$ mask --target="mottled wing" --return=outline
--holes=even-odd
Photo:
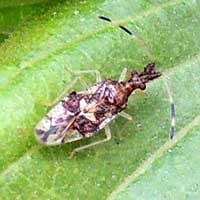
[[[46,145],[57,145],[63,143],[64,141],[65,136],[69,128],[73,123],[75,120],[75,118],[74,113],[71,112],[63,106],[63,102],[61,101],[51,109],[44,118],[40,121],[36,127],[35,132],[36,137],[39,142]]]

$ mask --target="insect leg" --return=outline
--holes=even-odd
[[[65,67],[66,70],[73,74],[85,74],[83,73],[88,74],[88,73],[91,74],[95,74],[96,78],[96,82],[101,82],[102,80],[100,72],[97,70],[73,70],[67,67]]]
[[[123,117],[128,120],[133,120],[132,116],[127,113],[123,111],[122,111],[118,114],[122,117]]]
[[[127,67],[126,69],[125,67],[120,75],[118,82],[119,81],[120,82],[125,80],[127,72]]]
[[[80,81],[81,78],[80,77],[76,77],[72,82],[72,83],[67,86],[69,87],[66,87],[62,93],[54,100],[52,102],[48,102],[42,103],[45,105],[51,107],[56,104],[58,103],[56,102],[59,102],[66,94],[69,89],[79,81]]]
[[[170,135],[170,139],[173,139],[175,133],[175,129],[176,115],[175,106],[171,92],[168,84],[166,79],[164,78],[163,80],[166,88],[170,104],[171,110],[171,126]]]
[[[111,133],[111,131],[108,125],[107,127],[106,125],[105,130],[106,138],[102,140],[94,142],[90,144],[79,147],[74,149],[70,155],[70,159],[71,158],[77,153],[85,149],[95,146],[99,144],[101,144],[110,140],[112,136]]]
[[[131,31],[126,27],[113,21],[109,18],[104,16],[98,16],[98,18],[108,22],[114,25],[115,26],[119,27],[119,28],[131,36],[132,36],[133,40],[134,38],[135,40],[142,48],[147,55],[151,60],[155,60],[155,59],[148,47],[145,43],[137,34],[132,31]]]

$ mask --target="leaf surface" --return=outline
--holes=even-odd
[[[20,26],[25,26],[37,16],[37,18],[46,12],[54,5],[54,6],[59,3],[59,1],[51,0],[52,1],[46,0],[19,0],[21,1],[16,0],[6,1],[2,0],[0,3],[0,43],[4,42],[5,40],[9,38],[14,31],[20,28]]]
[[[166,89],[163,83],[163,78],[167,79],[176,105],[177,115],[177,123],[176,130],[180,131],[194,120],[200,114],[199,90],[200,72],[199,65],[200,61],[199,54],[200,48],[199,3],[194,1],[153,1],[149,2],[143,1],[119,1],[104,0],[88,2],[65,2],[52,9],[41,19],[36,20],[19,30],[13,37],[0,47],[0,102],[1,106],[0,119],[0,168],[1,172],[0,181],[0,196],[4,199],[106,199],[125,178],[136,170],[150,157],[169,140],[170,116],[170,109]],[[33,134],[34,128],[39,119],[47,112],[48,108],[44,104],[54,100],[75,77],[65,70],[66,66],[73,70],[90,69],[94,68],[99,70],[104,78],[110,78],[117,79],[124,68],[141,70],[147,63],[152,62],[152,57],[156,61],[158,69],[163,72],[163,77],[149,84],[145,94],[138,95],[134,94],[129,100],[127,112],[133,116],[134,120],[130,122],[119,117],[111,125],[113,137],[110,142],[80,153],[72,161],[67,157],[73,148],[92,142],[104,137],[102,131],[93,138],[66,145],[55,147],[42,147],[36,141]],[[151,57],[148,56],[143,46],[131,37],[110,24],[99,20],[98,15],[108,16],[116,22],[126,26],[142,39],[151,53]],[[95,81],[94,77],[85,75],[81,77],[90,85]],[[81,84],[72,89],[83,89]]]
[[[200,195],[199,184],[200,177],[199,172],[199,163],[200,131],[199,123],[200,121],[199,115],[196,119],[191,122],[189,131],[187,126],[182,130],[180,136],[184,135],[189,133],[190,134],[186,137],[174,147],[172,151],[171,150],[167,153],[161,158],[155,161],[152,166],[151,162],[144,163],[146,164],[142,166],[148,166],[146,173],[142,176],[136,179],[136,173],[132,174],[126,181],[115,190],[110,197],[110,199],[121,199],[119,200],[127,199],[125,200],[134,199],[198,199]],[[162,147],[159,152],[163,151]],[[140,171],[143,171],[142,167]]]

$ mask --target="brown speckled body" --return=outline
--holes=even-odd
[[[39,141],[44,144],[49,145],[55,145],[63,143],[71,142],[80,139],[84,137],[89,137],[93,135],[97,132],[105,127],[112,119],[116,117],[118,113],[122,111],[127,106],[128,98],[135,89],[140,89],[144,90],[148,81],[158,77],[161,75],[160,72],[154,72],[154,62],[145,67],[143,72],[139,74],[135,71],[133,71],[129,80],[121,82],[110,80],[109,79],[96,84],[87,90],[79,92],[72,92],[56,104],[38,124],[36,127],[36,136]]]

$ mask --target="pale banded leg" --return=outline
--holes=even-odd
[[[175,132],[176,115],[175,106],[173,99],[172,94],[170,90],[169,86],[166,79],[164,77],[163,80],[166,88],[169,99],[171,110],[171,126],[170,135],[170,139],[173,139]]]
[[[133,120],[132,116],[127,113],[123,111],[122,110],[119,114],[120,116],[126,119],[131,121],[132,120]]]
[[[67,95],[67,93],[69,90],[71,88],[79,81],[82,79],[80,77],[76,77],[68,86],[68,87],[65,88],[63,92],[62,90],[62,92],[56,99],[51,102],[44,102],[43,104],[47,106],[51,107],[59,102],[63,97]]]
[[[111,130],[110,130],[109,126],[106,126],[105,128],[105,132],[106,138],[102,140],[94,142],[90,144],[79,147],[74,149],[70,155],[70,159],[71,158],[75,155],[74,154],[79,152],[85,149],[95,146],[99,144],[101,144],[110,140],[112,136],[111,134]]]
[[[101,82],[102,80],[100,72],[97,70],[73,70],[67,67],[65,67],[66,70],[73,74],[89,74],[87,73],[91,74],[95,74],[96,78],[96,82]]]
[[[121,74],[120,75],[119,79],[117,80],[120,82],[125,80],[127,72],[127,68],[124,68]]]

